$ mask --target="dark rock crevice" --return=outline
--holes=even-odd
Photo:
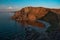
[[[47,29],[53,31],[57,28],[58,28],[59,20],[57,14],[50,11],[45,15],[45,16],[40,19],[41,20],[43,20],[51,24],[51,26]]]

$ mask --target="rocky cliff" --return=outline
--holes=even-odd
[[[56,25],[57,26],[59,22],[60,16],[57,15],[60,15],[60,9],[52,9],[40,7],[24,7],[26,8],[22,8],[21,10],[15,12],[14,16],[12,18],[21,23],[27,25],[31,25],[40,27],[44,27],[44,24],[36,21],[37,20],[43,20],[50,23],[53,27],[54,26]]]

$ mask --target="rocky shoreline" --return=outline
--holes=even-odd
[[[12,18],[13,19],[20,23],[22,23],[24,25],[28,25],[37,26],[41,28],[44,28],[44,24],[36,21],[37,20],[42,20],[47,22],[51,24],[51,27],[55,27],[56,26],[57,27],[60,21],[59,22],[60,16],[57,15],[60,15],[60,9],[52,9],[40,7],[24,7],[26,8],[22,8],[21,10],[15,12],[15,13]]]

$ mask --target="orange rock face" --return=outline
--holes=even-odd
[[[23,24],[24,26],[24,24],[28,25],[37,26],[43,28],[44,26],[44,24],[36,21],[36,20],[41,18],[45,16],[49,11],[55,12],[56,14],[55,10],[56,12],[56,10],[46,8],[40,7],[27,7],[23,8],[15,13],[13,17],[13,19],[14,19]],[[58,15],[59,13],[57,11]],[[59,10],[59,12],[60,12],[60,11]]]

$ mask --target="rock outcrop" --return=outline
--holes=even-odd
[[[51,24],[51,25],[48,29],[47,31],[52,31],[56,30],[59,24],[59,22],[58,15],[56,13],[49,11],[51,12],[48,12],[45,16],[40,19],[41,20],[43,20]]]
[[[55,13],[60,14],[60,9],[50,9],[51,11]]]
[[[59,21],[58,15],[60,15],[60,9],[52,9],[40,7],[24,7],[26,8],[22,8],[21,10],[15,12],[14,16],[12,18],[21,23],[27,25],[31,25],[40,27],[44,27],[45,25],[42,23],[36,21],[36,20],[40,20],[38,19],[43,20],[50,23],[52,25],[56,25],[60,22]]]

